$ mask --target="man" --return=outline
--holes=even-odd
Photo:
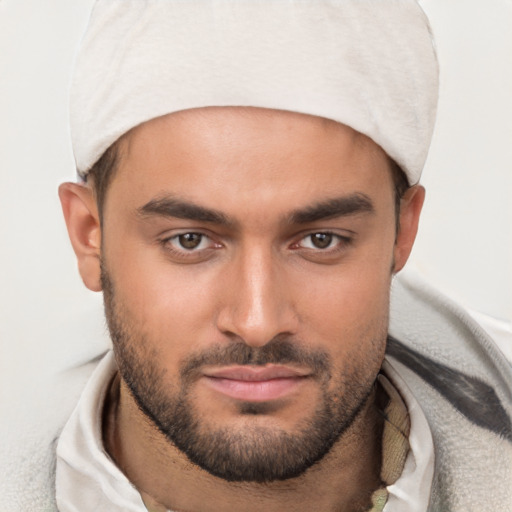
[[[422,306],[420,325],[436,316],[435,328],[410,335],[405,318],[403,339],[387,338],[391,279],[405,264],[415,238],[425,191],[418,183],[432,133],[437,95],[437,66],[427,21],[415,1],[168,1],[98,1],[77,62],[71,105],[75,157],[82,182],[61,185],[60,198],[82,278],[89,290],[102,291],[113,350],[100,362],[57,443],[56,500],[59,510],[177,510],[198,511],[255,510],[385,511],[508,510],[511,470],[510,367],[490,341],[461,314],[440,315],[436,308]]]

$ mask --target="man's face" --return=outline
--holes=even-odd
[[[169,115],[146,123],[132,131],[120,144],[120,161],[105,202],[102,238],[102,281],[108,322],[121,375],[141,408],[187,457],[212,473],[229,480],[267,481],[297,476],[325,454],[349,426],[369,396],[383,359],[388,322],[389,296],[396,238],[393,187],[387,156],[372,141],[337,123],[299,114],[251,109],[209,108]]]

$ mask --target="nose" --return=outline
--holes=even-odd
[[[252,248],[244,251],[235,261],[231,261],[223,283],[222,304],[217,320],[217,326],[220,331],[230,336],[239,338],[248,345],[255,347],[263,346],[278,335],[291,335],[296,333],[298,318],[292,299],[292,294],[278,258],[270,250]]]

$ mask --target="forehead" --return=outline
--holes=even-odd
[[[237,144],[243,144],[247,136],[253,137],[254,145],[259,144],[259,149],[264,150],[263,144],[270,149],[273,141],[286,149],[285,141],[293,145],[293,138],[303,137],[310,138],[312,143],[317,144],[332,142],[343,146],[345,152],[351,151],[351,145],[369,153],[376,152],[384,153],[382,149],[369,138],[347,126],[327,118],[287,111],[252,107],[204,107],[177,112],[156,118],[141,124],[129,131],[120,141],[125,155],[138,151],[144,146],[157,144],[167,138],[166,145],[174,141],[186,145],[192,138],[196,143],[207,144],[211,142],[218,144],[221,140],[229,143],[234,149]],[[279,140],[274,136],[279,135]]]
[[[260,205],[276,202],[285,205],[284,195],[295,198],[295,203],[316,201],[318,196],[357,192],[376,194],[381,190],[392,190],[388,157],[380,147],[367,137],[344,125],[319,117],[284,111],[254,108],[226,107],[210,107],[175,113],[152,120],[135,128],[120,140],[118,167],[112,185],[127,203],[131,200],[146,201],[163,194],[170,193],[201,202],[221,202],[226,206],[259,197]]]

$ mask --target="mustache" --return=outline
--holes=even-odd
[[[328,353],[319,349],[308,349],[304,345],[285,336],[277,336],[261,347],[252,347],[247,345],[242,341],[234,342],[226,346],[216,346],[194,355],[190,356],[184,360],[180,373],[182,378],[186,381],[192,380],[199,375],[202,367],[207,366],[256,365],[263,366],[269,364],[292,364],[311,369],[313,375],[321,375],[330,379],[330,357]]]

